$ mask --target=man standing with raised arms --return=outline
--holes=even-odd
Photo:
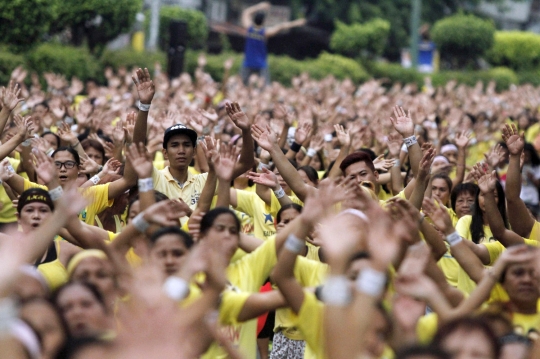
[[[162,170],[153,169],[152,178],[144,179],[139,179],[139,186],[153,186],[155,190],[163,193],[172,199],[181,199],[192,211],[196,206],[207,178],[207,173],[193,175],[187,170],[195,154],[198,136],[196,132],[182,124],[176,124],[165,130],[163,145],[163,154],[170,164]],[[252,168],[254,161],[254,143],[251,137],[251,123],[246,114],[242,112],[238,103],[226,103],[226,112],[235,125],[242,131],[243,145],[240,156],[234,171],[234,178]],[[155,92],[155,87],[147,69],[139,69],[133,79],[136,85],[140,100],[138,104],[139,110],[135,126],[133,140],[135,144],[146,141],[148,111]],[[188,217],[183,217],[182,224],[186,221]]]

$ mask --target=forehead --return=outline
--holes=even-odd
[[[187,142],[191,143],[191,139],[185,134],[176,134],[170,137],[172,138],[169,139],[169,143],[176,142]]]
[[[64,302],[72,300],[76,300],[85,299],[96,300],[90,290],[83,286],[79,284],[74,284],[63,290],[61,292],[58,297],[58,302]]]
[[[440,178],[435,178],[434,180],[433,178],[432,184],[433,186],[444,187],[448,187],[447,183],[444,179]]]
[[[180,249],[187,250],[185,245],[181,236],[177,234],[169,233],[170,234],[165,234],[159,237],[155,243],[153,248],[154,250],[175,249]]]
[[[349,175],[361,172],[362,171],[366,171],[369,173],[373,173],[372,171],[367,165],[365,161],[361,161],[352,164],[345,169],[345,175]]]
[[[75,161],[75,159],[73,155],[70,152],[66,151],[59,151],[54,155],[54,159],[57,161]]]
[[[40,202],[30,202],[22,207],[23,212],[26,209],[37,209],[42,210],[46,209],[47,211],[51,211],[50,207],[44,203]]]
[[[215,219],[213,223],[215,225],[221,225],[232,226],[236,227],[237,223],[235,219],[232,214],[228,213],[223,213],[218,216]]]
[[[84,270],[93,270],[103,268],[105,268],[107,261],[97,257],[89,257],[84,259],[83,259],[77,266],[74,271],[74,275],[78,272],[80,272]]]

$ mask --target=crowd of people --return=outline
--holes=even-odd
[[[470,87],[453,82],[436,89],[427,78],[423,88],[374,80],[359,84],[330,77],[317,81],[304,74],[286,87],[251,74],[246,85],[240,76],[230,76],[231,62],[227,60],[222,83],[215,82],[205,70],[206,59],[201,55],[196,73],[169,80],[158,65],[153,69],[106,70],[107,86],[48,73],[41,78],[19,66],[0,90],[0,204],[0,356],[8,358],[245,358],[298,359],[302,358],[491,359],[540,358],[540,314],[537,310],[540,297],[540,222],[540,125],[539,121],[540,90],[528,85],[497,93],[494,83]]]

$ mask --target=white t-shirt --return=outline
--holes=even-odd
[[[538,188],[534,184],[528,177],[528,173],[531,173],[536,180],[540,179],[540,166],[533,167],[532,165],[524,164],[522,172],[522,183],[520,197],[526,204],[535,205],[539,205],[539,195]]]

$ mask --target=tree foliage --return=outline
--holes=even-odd
[[[57,18],[57,0],[0,0],[0,32],[1,36],[0,41],[9,45],[11,50],[18,52],[26,50],[35,44],[42,41],[44,36],[49,30],[52,23]]]
[[[457,14],[453,16],[445,18],[437,22],[433,27],[431,33],[432,38],[440,50],[442,58],[447,58],[452,61],[454,66],[464,66],[470,61],[482,56],[491,48],[494,42],[495,27],[492,21],[479,18],[472,15]]]
[[[511,31],[500,31],[495,34],[495,41],[493,47],[487,52],[487,60],[492,64],[498,66],[505,66],[517,70],[530,70],[537,69],[540,65],[540,35],[531,32]]]
[[[354,57],[358,57],[362,52],[366,52],[371,56],[380,56],[385,48],[390,30],[390,22],[377,18],[362,24],[356,23],[348,25],[338,21],[330,43],[330,48],[334,51],[343,55]]]

